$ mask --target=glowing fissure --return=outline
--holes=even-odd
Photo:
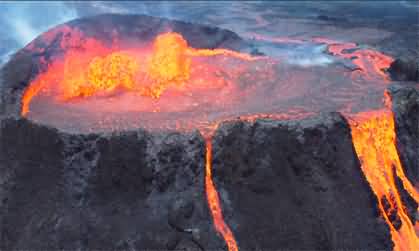
[[[232,232],[228,226],[225,222],[222,212],[220,200],[216,189],[212,179],[212,136],[206,134],[205,138],[206,150],[206,156],[205,169],[206,173],[205,178],[205,186],[208,205],[211,213],[214,225],[216,230],[224,239],[229,251],[237,251],[238,247]]]
[[[373,76],[371,73],[374,73],[384,80],[389,80],[387,74],[382,70],[388,69],[390,65],[394,60],[393,58],[375,50],[362,48],[363,49],[358,48],[357,44],[353,43],[344,43],[324,38],[316,38],[312,40],[320,43],[324,43],[328,45],[328,51],[333,55],[338,56],[342,58],[351,60],[364,74],[365,77],[372,80]],[[351,49],[354,49],[354,51],[350,52]]]
[[[401,164],[396,147],[396,136],[393,115],[390,109],[382,109],[384,110],[363,112],[351,117],[350,124],[353,142],[357,155],[361,162],[361,167],[363,172],[378,200],[379,208],[384,218],[390,229],[392,239],[395,245],[394,251],[403,251],[418,250],[419,246],[419,239],[415,231],[415,227],[409,218],[396,185],[396,174],[401,180],[404,188],[416,202],[419,202],[419,197],[418,193],[406,177]],[[392,213],[397,215],[401,222],[399,230],[395,225],[390,218]]]
[[[25,91],[22,100],[22,108],[21,113],[24,117],[29,111],[30,102],[40,92],[47,87],[58,92],[57,100],[64,101],[96,95],[106,95],[111,94],[118,90],[134,92],[141,96],[157,98],[169,87],[176,87],[181,88],[190,77],[191,65],[191,57],[207,57],[221,55],[248,61],[262,59],[266,57],[254,57],[248,54],[225,49],[197,49],[189,47],[186,40],[179,33],[169,32],[157,36],[150,51],[145,50],[140,53],[136,51],[124,51],[106,48],[99,42],[93,40],[85,44],[93,47],[83,51],[79,51],[72,49],[68,49],[64,56],[63,62],[55,61],[50,64],[46,72],[39,74]],[[76,32],[76,41],[80,40],[81,35]],[[61,46],[69,46],[63,42]]]

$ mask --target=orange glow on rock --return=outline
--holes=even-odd
[[[408,216],[395,182],[396,176],[401,179],[404,188],[416,202],[419,202],[419,196],[417,192],[406,177],[401,164],[396,147],[396,136],[393,115],[390,110],[381,110],[377,111],[364,112],[356,115],[350,123],[353,142],[356,152],[361,162],[361,167],[363,172],[378,200],[379,208],[390,229],[393,241],[395,245],[394,251],[399,251],[418,250],[419,246],[419,239],[415,232],[415,228]],[[394,212],[401,221],[400,228],[396,227],[390,218],[394,218]]]
[[[212,216],[216,231],[223,237],[228,248],[228,251],[238,251],[238,247],[232,232],[226,223],[225,223],[218,194],[212,179],[212,136],[206,136],[206,159],[205,168],[206,172],[205,179],[205,185],[208,205]]]

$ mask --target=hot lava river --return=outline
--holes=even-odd
[[[81,31],[63,26],[61,31],[69,35],[58,44],[62,53],[44,60],[43,68],[24,91],[21,102],[21,115],[39,123],[53,126],[63,131],[88,133],[145,128],[152,130],[200,130],[206,139],[206,175],[205,184],[208,202],[216,230],[224,239],[229,250],[238,250],[234,234],[223,220],[222,207],[211,174],[211,137],[219,122],[238,117],[247,120],[266,117],[281,119],[301,118],[329,111],[339,111],[346,116],[350,124],[354,147],[362,165],[362,170],[377,198],[382,216],[388,224],[396,250],[418,250],[419,242],[414,225],[408,217],[395,183],[397,178],[401,180],[404,188],[415,201],[419,202],[418,192],[406,178],[397,152],[394,121],[388,95],[384,94],[389,80],[385,71],[394,59],[373,49],[347,43],[320,38],[304,40],[290,40],[284,39],[275,42],[263,41],[267,53],[251,54],[225,49],[199,49],[191,47],[181,34],[170,31],[161,33],[150,42],[123,44],[116,39],[110,45],[84,35]],[[33,49],[31,43],[27,49]]]

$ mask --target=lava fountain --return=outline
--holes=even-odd
[[[190,57],[197,56],[207,56],[226,55],[239,58],[243,60],[255,60],[259,58],[225,49],[208,50],[190,48],[184,38],[179,34],[170,32],[159,35],[153,44],[151,55],[143,57],[135,57],[135,52],[128,52],[108,50],[98,43],[94,46],[99,46],[97,55],[92,54],[86,56],[85,52],[68,51],[64,57],[64,62],[55,62],[49,66],[47,71],[39,76],[24,93],[22,103],[22,117],[28,113],[31,100],[42,90],[50,90],[54,88],[58,90],[58,100],[67,101],[77,98],[85,98],[96,95],[111,95],[118,90],[122,90],[153,98],[159,98],[164,91],[171,86],[182,87],[190,77]]]

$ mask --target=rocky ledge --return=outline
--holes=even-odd
[[[204,142],[198,133],[184,134],[175,133],[151,134],[143,131],[120,133],[109,135],[69,135],[47,127],[36,125],[24,119],[6,119],[1,122],[0,141],[0,183],[1,212],[0,217],[1,227],[0,250],[25,249],[125,249],[130,248],[177,249],[181,248],[198,249],[204,247],[208,249],[221,249],[224,244],[217,236],[213,229],[205,198],[204,183]]]
[[[419,82],[419,60],[411,60],[401,59],[399,58],[392,62],[388,71],[389,72],[391,77],[396,81],[414,81]]]
[[[109,134],[71,135],[21,119],[9,118],[1,120],[0,145],[1,249],[113,249],[140,248],[203,250],[225,248],[223,239],[215,232],[205,198],[204,179],[205,147],[203,137],[198,133],[181,133],[177,132],[153,133],[142,130]],[[223,123],[213,137],[213,179],[220,195],[225,219],[234,234],[241,249],[382,249],[391,250],[392,244],[389,229],[377,208],[377,200],[363,175],[354,150],[347,121],[339,113],[328,113],[297,121],[259,120],[255,122],[232,121]]]
[[[396,132],[397,136],[397,144],[399,151],[399,155],[405,169],[406,175],[419,191],[419,114],[419,85],[414,83],[410,84],[401,82],[393,85],[388,88],[390,94],[392,98],[392,107],[395,119]]]
[[[235,235],[240,247],[244,250],[254,250],[258,249],[271,250],[279,248],[291,250],[314,249],[318,250],[357,249],[363,250],[392,249],[392,244],[388,229],[377,208],[377,201],[362,173],[352,142],[349,126],[344,118],[339,113],[330,113],[299,121],[259,121],[248,123],[240,121],[224,123],[217,132],[214,141],[214,179],[222,198],[227,221]]]

